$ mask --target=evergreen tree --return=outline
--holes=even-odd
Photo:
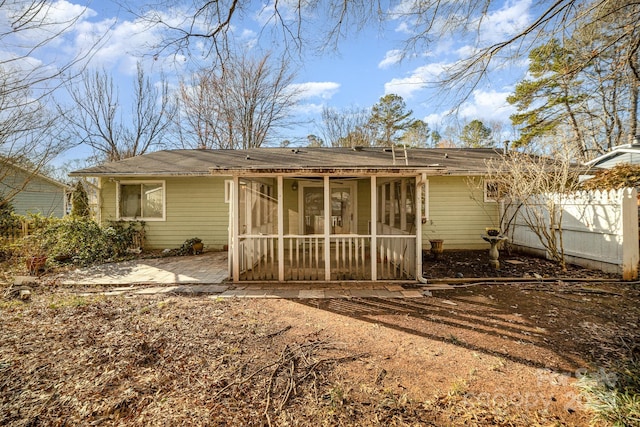
[[[511,115],[511,121],[516,126],[520,126],[520,138],[512,142],[515,147],[529,145],[534,138],[551,134],[562,125],[569,124],[574,133],[576,140],[582,140],[581,130],[577,120],[575,106],[586,98],[586,94],[576,90],[580,82],[576,79],[577,71],[573,65],[574,54],[571,50],[560,45],[559,41],[554,39],[547,43],[532,50],[529,55],[530,62],[529,73],[533,79],[526,79],[516,85],[515,92],[507,98],[508,102],[517,107],[518,113]]]
[[[400,138],[399,133],[409,128],[415,122],[409,117],[414,113],[410,110],[406,112],[406,104],[401,96],[394,94],[388,94],[380,98],[379,102],[372,107],[372,111],[369,123],[374,130],[377,143],[383,146],[391,146],[398,143]]]
[[[72,208],[71,212],[72,216],[84,218],[88,218],[90,214],[88,195],[81,181],[78,181],[72,194]]]
[[[492,130],[481,121],[476,119],[466,124],[462,130],[460,138],[465,147],[476,148],[484,148],[493,146],[492,135]]]

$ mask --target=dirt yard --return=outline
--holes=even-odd
[[[30,303],[8,298],[0,301],[0,425],[22,426],[43,425],[266,425],[295,426],[372,425],[587,426],[591,415],[583,405],[574,381],[587,372],[613,382],[611,364],[639,352],[640,289],[636,284],[560,281],[458,287],[418,299],[340,299],[322,300],[224,299],[195,296],[80,297],[71,290],[46,284],[35,289]],[[563,271],[544,274],[545,261],[525,258],[511,274],[538,274],[553,278]],[[465,277],[474,267],[469,254],[440,262],[443,269],[460,270]],[[576,269],[572,275],[589,279],[595,273]]]

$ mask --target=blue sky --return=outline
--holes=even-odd
[[[442,69],[472,50],[471,41],[461,36],[439,39],[428,51],[416,52],[399,63],[397,59],[402,40],[412,31],[406,21],[391,21],[384,29],[372,28],[353,35],[340,43],[338,52],[331,51],[321,56],[310,54],[301,59],[295,83],[304,91],[297,117],[309,124],[291,130],[284,138],[302,142],[306,134],[320,133],[313,120],[319,121],[320,113],[324,105],[340,109],[353,106],[370,108],[382,96],[388,93],[395,93],[402,96],[416,118],[424,120],[433,128],[444,129],[447,114],[456,101],[452,94],[437,92],[427,84],[435,80]],[[91,47],[98,36],[104,37],[92,57],[91,67],[103,68],[118,80],[124,89],[132,80],[141,53],[150,54],[149,46],[159,42],[160,32],[146,29],[145,24],[128,14],[112,1],[75,2],[71,0],[53,1],[58,14],[62,16],[74,16],[86,8],[80,20],[66,31],[65,39],[34,53],[34,60],[54,64]],[[504,68],[497,64],[489,80],[483,81],[460,107],[457,114],[461,122],[475,120],[508,122],[508,117],[514,110],[504,102],[517,81],[523,77],[526,66],[526,61]],[[507,1],[490,11],[480,34],[485,41],[500,40],[531,22],[532,0],[519,1]],[[162,57],[155,61],[150,57],[144,57],[143,61],[146,73],[152,77],[163,71],[175,85],[181,76],[186,77],[192,64],[173,57]],[[240,37],[267,48],[274,42],[265,35],[258,39],[260,25],[257,9],[262,3],[256,1],[256,14],[246,14],[244,21],[235,23],[234,32]],[[82,152],[67,153],[67,157],[80,157]],[[177,16],[176,12],[164,10],[168,17]]]

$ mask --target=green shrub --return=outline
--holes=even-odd
[[[630,360],[620,368],[614,370],[615,375],[598,376],[586,375],[577,382],[586,401],[586,405],[594,411],[594,422],[604,421],[616,427],[633,426],[640,426],[640,360]]]
[[[137,222],[113,222],[103,228],[92,219],[73,215],[62,218],[45,217],[41,215],[32,215],[22,220],[28,220],[30,224],[30,235],[16,241],[10,245],[0,249],[0,257],[8,258],[12,254],[16,254],[20,258],[42,255],[46,256],[49,264],[56,263],[70,263],[75,265],[84,266],[124,257],[130,255],[127,250],[133,247],[135,235],[144,235],[145,223],[141,221]]]
[[[110,240],[97,223],[87,218],[70,216],[60,219],[51,221],[40,233],[41,242],[49,259],[72,262],[77,265],[86,265],[96,262],[103,262],[112,257],[114,252]]]
[[[134,221],[130,222],[120,221],[110,221],[109,226],[104,229],[105,235],[109,241],[112,247],[114,256],[119,257],[123,256],[127,254],[127,250],[133,247],[135,237],[140,234],[144,235],[145,221]]]

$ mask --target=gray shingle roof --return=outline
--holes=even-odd
[[[407,149],[408,165],[405,166],[403,149],[396,149],[396,155],[402,158],[393,165],[393,156],[389,149],[377,147],[368,147],[360,149],[315,147],[313,148],[261,148],[245,150],[165,150],[75,171],[69,175],[76,176],[196,176],[215,174],[229,174],[239,171],[249,171],[259,173],[279,172],[292,173],[310,171],[319,173],[344,170],[353,172],[362,171],[372,172],[379,171],[405,171],[422,170],[437,174],[465,175],[484,174],[487,170],[487,160],[501,158],[501,150],[460,148],[436,149]]]

